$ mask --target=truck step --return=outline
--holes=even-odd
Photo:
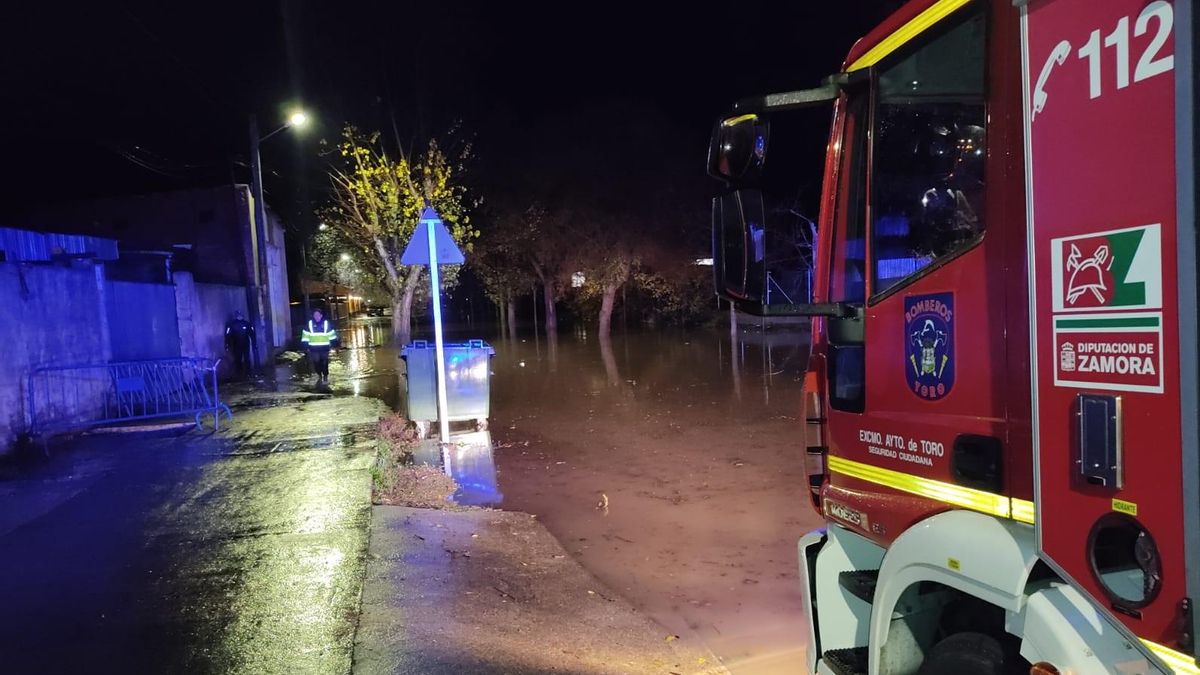
[[[839,573],[838,581],[840,586],[852,594],[868,603],[872,603],[878,579],[879,570],[867,570],[845,571]]]
[[[823,655],[823,661],[831,670],[839,675],[866,675],[868,671],[868,646],[850,648],[825,651]]]

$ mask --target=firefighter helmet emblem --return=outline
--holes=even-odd
[[[1103,305],[1107,304],[1111,296],[1110,271],[1112,264],[1109,246],[1102,244],[1093,251],[1090,256],[1085,258],[1076,244],[1072,243],[1066,264],[1068,274],[1067,303],[1073,305],[1087,293],[1098,304]]]
[[[953,323],[954,319],[953,293],[940,293],[930,295],[906,297],[905,302],[906,363],[905,367],[906,377],[910,391],[924,400],[937,400],[949,394],[954,384],[955,376]]]

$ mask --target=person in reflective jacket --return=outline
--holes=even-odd
[[[302,329],[301,342],[306,347],[311,364],[318,377],[318,383],[328,383],[329,351],[337,339],[336,331],[332,322],[324,318],[322,313],[319,309],[314,311],[312,317]]]

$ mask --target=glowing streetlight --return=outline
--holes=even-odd
[[[342,253],[340,257],[340,260],[344,261],[348,261],[352,258],[351,257],[349,253]]]
[[[328,227],[326,223],[319,223],[318,226],[318,230],[321,231],[325,231]]]
[[[289,116],[289,125],[296,127],[304,126],[308,121],[307,115],[302,111],[295,111]]]

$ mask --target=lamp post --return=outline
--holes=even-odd
[[[253,226],[251,230],[251,238],[253,261],[253,282],[251,286],[251,300],[249,308],[259,341],[263,342],[263,349],[259,352],[263,358],[274,349],[274,318],[270,298],[264,296],[264,292],[269,286],[269,271],[266,249],[268,231],[262,181],[260,145],[271,137],[288,128],[304,126],[308,120],[305,113],[297,111],[292,113],[284,124],[270,133],[260,137],[256,116],[249,115],[249,129],[253,210]]]
[[[302,289],[305,320],[312,314],[309,289],[304,276],[304,272],[302,272],[300,278]],[[311,243],[311,239],[307,239],[301,247],[302,266],[302,270],[307,270],[307,252],[308,248]],[[328,229],[327,223],[318,223],[318,231],[324,231]]]

